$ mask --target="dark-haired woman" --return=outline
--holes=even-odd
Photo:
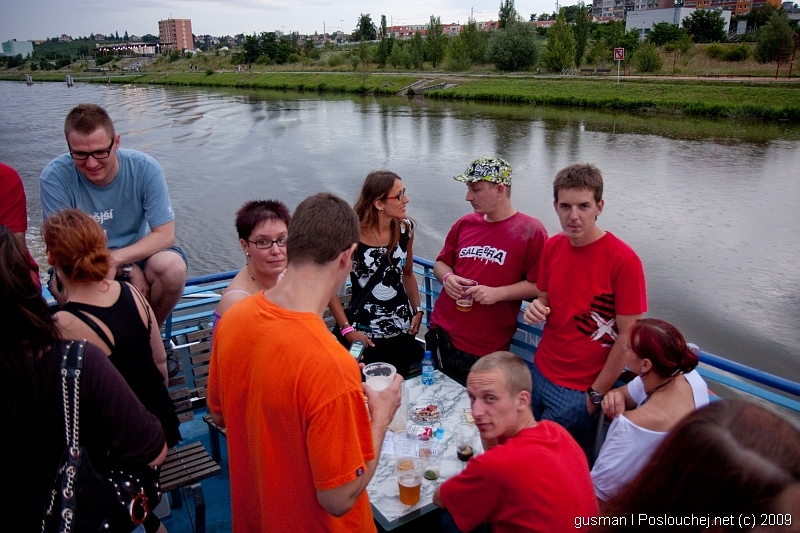
[[[10,482],[0,505],[3,512],[3,531],[18,532],[39,531],[46,503],[65,449],[64,420],[60,368],[64,343],[38,288],[30,277],[30,267],[22,245],[8,228],[0,225],[0,380],[0,407],[3,413],[3,436],[0,446],[0,456],[5,457],[3,477]],[[163,432],[157,419],[145,410],[123,378],[97,346],[86,344],[80,384],[80,441],[92,458],[100,458],[110,451],[135,463],[157,465],[162,463],[167,453]]]
[[[224,313],[237,302],[251,295],[270,289],[275,286],[286,268],[287,262],[286,241],[288,233],[288,225],[291,218],[289,210],[282,202],[274,200],[256,200],[245,203],[237,212],[236,227],[241,248],[246,257],[246,264],[237,274],[225,290],[214,314],[214,327]]]
[[[626,385],[608,392],[601,404],[604,413],[613,419],[606,438],[591,473],[597,497],[604,501],[612,497],[638,473],[667,434],[684,416],[709,403],[708,388],[695,369],[699,361],[694,350],[688,347],[682,334],[672,325],[662,320],[648,318],[639,320],[630,329],[628,342],[625,346],[627,367],[640,375]]]
[[[55,315],[56,323],[63,339],[86,339],[100,347],[107,355],[147,410],[160,420],[169,448],[174,446],[180,441],[179,421],[165,385],[167,379],[166,354],[153,311],[140,292],[131,284],[107,278],[111,260],[103,230],[93,218],[76,209],[67,209],[51,216],[43,223],[42,232],[47,249],[48,260],[65,289],[69,299]],[[151,533],[163,527],[152,512],[145,523],[146,530]]]
[[[417,284],[413,271],[413,255],[414,225],[407,215],[406,210],[409,199],[401,178],[393,172],[381,170],[371,172],[365,180],[354,208],[360,220],[360,241],[354,256],[354,267],[351,275],[352,291],[351,302],[356,302],[362,290],[377,275],[376,282],[364,302],[350,312],[358,318],[354,323],[350,323],[337,297],[331,300],[330,309],[344,337],[351,343],[358,339],[367,345],[362,358],[363,363],[384,362],[392,364],[402,376],[407,376],[412,362],[422,359],[422,349],[415,339],[423,317]]]

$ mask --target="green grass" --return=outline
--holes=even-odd
[[[391,95],[396,94],[402,88],[414,82],[417,78],[413,76],[391,76],[376,74],[371,74],[366,77],[366,83],[360,74],[348,73],[337,74],[327,73],[246,72],[242,73],[230,72],[207,74],[203,72],[193,72],[191,73],[157,73],[135,76],[111,78],[111,83],[131,83],[185,86],[212,87],[230,87],[254,89],[337,92],[342,93],[368,93]],[[107,78],[98,78],[97,82],[105,82]]]
[[[591,108],[640,112],[647,111],[660,113],[742,118],[777,119],[800,121],[800,85],[789,83],[750,83],[643,80],[624,80],[618,86],[614,78],[602,80],[558,79],[512,79],[499,77],[471,81],[450,89],[432,91],[425,96],[443,99],[488,101]]]

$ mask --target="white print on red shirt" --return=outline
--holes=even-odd
[[[459,258],[471,258],[480,260],[489,263],[496,263],[500,265],[504,264],[507,255],[507,251],[498,249],[491,246],[470,246],[461,249],[459,252]]]

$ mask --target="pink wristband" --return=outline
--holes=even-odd
[[[352,326],[348,326],[343,329],[341,329],[341,333],[343,337],[344,336],[354,331],[354,328]]]
[[[442,285],[444,286],[446,282],[447,277],[453,274],[453,272],[447,272],[442,279]]]

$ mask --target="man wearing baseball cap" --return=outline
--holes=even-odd
[[[539,269],[539,261],[547,233],[541,221],[514,210],[511,201],[511,167],[504,159],[485,157],[473,161],[463,174],[453,177],[468,186],[466,198],[475,212],[460,218],[452,227],[434,266],[434,274],[444,287],[436,302],[430,321],[430,329],[425,337],[427,349],[438,355],[439,366],[445,373],[463,384],[473,363],[481,356],[497,351],[508,351],[522,300],[534,298],[539,294],[535,285]],[[471,308],[462,304],[471,299]]]

